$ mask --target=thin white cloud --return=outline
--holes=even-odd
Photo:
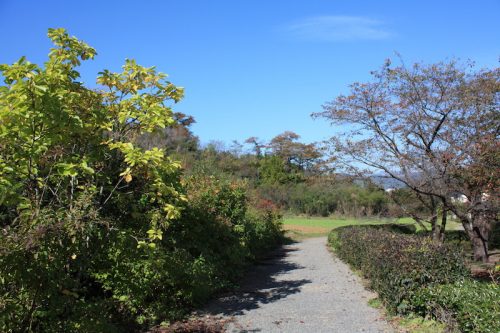
[[[288,34],[295,38],[303,40],[322,41],[341,41],[364,40],[382,40],[391,37],[392,33],[386,28],[384,23],[378,20],[365,17],[355,16],[317,16],[304,19],[289,25],[284,29]]]

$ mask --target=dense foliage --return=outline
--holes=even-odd
[[[265,143],[254,137],[248,139],[244,145],[235,141],[230,147],[220,142],[214,142],[202,147],[189,127],[195,120],[182,114],[173,114],[182,122],[175,124],[175,130],[160,131],[141,136],[137,141],[143,147],[161,146],[181,161],[187,173],[201,172],[235,180],[244,180],[248,183],[252,205],[277,208],[283,213],[323,216],[335,215],[354,217],[377,216],[388,216],[399,217],[405,214],[390,200],[390,196],[372,181],[344,175],[337,175],[326,167],[326,163],[321,157],[321,149],[315,144],[306,144],[299,141],[300,136],[288,130]],[[404,192],[400,197],[408,197]]]
[[[411,299],[421,288],[432,285],[446,283],[451,283],[466,277],[468,273],[464,263],[462,254],[456,247],[445,245],[436,245],[430,238],[410,235],[368,226],[369,227],[344,227],[333,230],[329,236],[329,243],[334,248],[337,255],[355,268],[360,270],[364,276],[370,279],[370,285],[379,295],[391,312],[406,313],[413,310]]]
[[[470,278],[462,254],[454,244],[467,238],[463,232],[455,233],[448,244],[438,245],[427,236],[415,235],[413,230],[401,225],[383,225],[381,226],[352,226],[335,229],[329,234],[329,243],[340,258],[358,270],[369,279],[370,287],[376,291],[390,312],[402,314],[414,313],[423,317],[436,319],[447,324],[450,329],[465,332],[496,332],[500,326],[499,318],[500,310],[498,300],[500,296],[500,288],[496,282],[478,282]]]
[[[271,201],[284,210],[297,214],[305,214],[313,216],[328,216],[332,215],[356,217],[377,216],[387,216],[390,212],[391,205],[388,197],[385,192],[377,188],[368,186],[363,187],[355,184],[349,181],[343,181],[338,179],[333,181],[325,176],[321,178],[305,182],[294,184],[287,184],[261,185],[256,188],[257,195],[261,198],[266,199]]]
[[[296,165],[290,165],[281,157],[270,151],[263,156],[235,151],[231,149],[210,145],[206,147],[188,151],[180,151],[174,147],[175,154],[182,162],[188,174],[194,172],[203,172],[229,179],[246,181],[250,191],[250,198],[253,206],[271,207],[287,214],[301,214],[315,216],[328,216],[332,215],[354,217],[388,216],[399,217],[405,214],[391,201],[389,196],[385,191],[368,180],[361,181],[355,178],[304,169]],[[158,136],[157,142],[163,141],[162,136]]]
[[[180,164],[169,157],[165,151],[155,146],[144,147],[137,143],[139,138],[155,132],[177,127],[182,121],[170,106],[182,98],[183,90],[165,80],[166,75],[127,60],[121,73],[101,72],[97,79],[100,88],[92,90],[78,82],[79,74],[76,69],[80,62],[95,57],[95,50],[60,29],[50,29],[49,36],[55,44],[43,68],[22,58],[13,65],[1,65],[0,70],[5,84],[0,87],[0,271],[0,332],[36,331],[53,332],[118,332],[129,331],[179,317],[189,308],[207,299],[212,293],[233,283],[248,261],[280,240],[281,232],[278,215],[272,212],[247,212],[246,184],[239,182],[226,182],[203,174],[187,178],[182,176]]]
[[[474,332],[497,333],[500,326],[500,284],[480,282],[469,280],[463,280],[451,284],[437,285],[423,289],[416,294],[412,300],[416,312],[425,315],[430,316],[448,324],[451,327],[457,328],[462,332]]]

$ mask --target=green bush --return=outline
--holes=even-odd
[[[415,311],[424,316],[430,316],[444,322],[449,324],[449,326],[457,328],[462,332],[474,332],[497,333],[500,327],[500,285],[493,283],[479,282],[467,279],[452,284],[436,285],[424,288],[416,293],[411,301],[414,307]]]
[[[402,314],[416,313],[421,316],[436,319],[445,323],[452,329],[456,329],[462,332],[497,332],[500,325],[500,286],[495,283],[476,282],[468,278],[469,273],[464,264],[463,255],[455,244],[463,239],[462,232],[451,233],[449,244],[437,245],[428,237],[420,235],[410,235],[411,230],[401,225],[352,226],[337,228],[330,233],[329,242],[339,257],[361,271],[370,281],[370,286],[377,292],[389,311]]]
[[[271,201],[283,210],[288,210],[295,214],[305,214],[315,216],[328,216],[332,214],[337,214],[345,216],[353,216],[360,217],[364,216],[383,215],[387,213],[389,199],[386,193],[376,188],[366,187],[339,181],[335,182],[327,179],[312,179],[308,182],[270,183],[272,184],[265,183],[259,184],[256,189],[257,194],[260,198]]]
[[[34,248],[16,247],[11,243],[3,243],[5,253],[0,258],[2,285],[0,326],[4,332],[25,330],[53,332],[120,332],[148,326],[167,320],[179,319],[191,308],[201,304],[217,291],[232,285],[241,277],[248,263],[282,241],[281,217],[271,211],[248,211],[244,184],[202,175],[184,179],[185,193],[189,200],[179,217],[170,221],[153,247],[139,247],[136,238],[147,231],[148,224],[140,225],[141,215],[134,217],[131,211],[119,230],[104,227],[105,220],[95,212],[87,212],[84,225],[81,215],[85,205],[80,204],[80,210],[71,211],[62,217],[49,210],[44,211],[43,231]],[[51,227],[58,223],[82,223],[80,234],[64,233]]]
[[[462,253],[455,247],[448,245],[437,245],[429,238],[389,231],[384,229],[395,227],[364,227],[350,226],[335,229],[330,234],[329,241],[338,256],[360,271],[370,280],[370,286],[377,292],[389,311],[404,314],[413,311],[412,297],[423,287],[439,284],[455,282],[469,275],[465,266]]]
[[[120,332],[127,326],[135,327],[134,320],[129,320],[127,313],[120,311],[120,302],[106,293],[102,286],[93,276],[96,269],[100,269],[105,261],[107,252],[116,234],[103,226],[104,221],[90,219],[90,216],[80,217],[81,209],[68,211],[64,214],[56,214],[52,210],[44,209],[35,233],[31,235],[29,244],[16,244],[15,239],[21,236],[19,230],[10,230],[2,241],[2,254],[0,258],[0,332],[103,332]],[[70,229],[75,222],[83,224],[77,232],[60,228],[67,224]],[[130,242],[130,247],[136,250],[137,242]],[[106,262],[108,268],[111,263]]]
[[[273,210],[269,210],[259,211],[254,209],[247,214],[247,218],[245,224],[245,231],[242,238],[245,244],[248,248],[251,254],[250,259],[254,259],[264,255],[277,244],[283,243],[284,237],[282,226],[282,216],[277,212]]]
[[[97,80],[103,89],[88,89],[79,82],[76,67],[83,61],[94,57],[95,50],[60,29],[49,29],[49,36],[55,44],[43,68],[22,59],[12,65],[0,65],[0,72],[5,84],[0,86],[0,261],[0,332],[124,332],[137,330],[182,316],[193,306],[201,303],[216,291],[232,283],[241,275],[246,264],[262,251],[275,245],[281,234],[279,217],[271,214],[251,214],[247,212],[246,188],[244,184],[227,182],[211,177],[202,176],[182,180],[180,164],[174,161],[160,148],[144,149],[136,145],[136,138],[149,132],[163,130],[175,123],[170,105],[182,99],[182,89],[165,80],[166,75],[127,60],[121,73],[101,72]]]
[[[236,268],[244,262],[240,258],[252,259],[261,255],[283,240],[282,223],[281,216],[275,211],[271,209],[248,209],[248,203],[246,183],[242,181],[225,180],[212,176],[199,174],[186,178],[186,184],[190,208],[188,213],[189,219],[188,224],[201,219],[200,223],[208,224],[212,227],[217,226],[226,230],[226,233],[216,230],[211,233],[204,232],[200,237],[202,241],[200,246],[204,247],[208,244],[212,244],[222,253],[226,253],[230,257],[236,257],[232,267]],[[198,244],[198,239],[191,238],[187,243]],[[189,227],[184,225],[184,229]]]

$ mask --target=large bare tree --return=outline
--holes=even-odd
[[[312,116],[326,119],[334,125],[341,125],[344,132],[336,134],[330,141],[337,163],[343,166],[350,172],[373,174],[382,172],[387,176],[398,180],[424,199],[439,203],[443,212],[450,211],[459,218],[473,245],[475,260],[488,261],[488,243],[492,225],[497,220],[499,203],[500,155],[499,135],[500,129],[499,105],[500,85],[500,68],[478,70],[471,64],[463,64],[453,61],[429,65],[416,64],[409,68],[403,65],[393,67],[388,60],[381,70],[372,72],[373,78],[370,82],[351,84],[349,95],[341,95],[325,105],[323,111]]]

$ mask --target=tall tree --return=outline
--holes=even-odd
[[[388,60],[381,70],[372,72],[373,78],[372,82],[351,84],[349,95],[341,95],[324,106],[324,111],[312,115],[328,120],[334,125],[344,125],[345,132],[337,135],[330,140],[331,147],[338,162],[351,172],[357,172],[367,174],[380,172],[401,182],[420,196],[426,196],[441,203],[443,212],[451,211],[459,218],[473,245],[475,260],[488,260],[488,242],[492,225],[498,213],[499,165],[499,145],[500,119],[499,114],[500,68],[476,70],[473,65],[462,65],[454,61],[429,65],[416,64],[409,68],[403,65],[392,68]],[[462,194],[468,199],[463,203],[453,199]]]
[[[322,156],[314,144],[307,144],[299,142],[300,136],[292,131],[285,131],[272,139],[268,145],[273,155],[283,158],[286,165],[297,167],[302,170],[310,169],[319,159]]]
[[[256,137],[248,137],[250,138],[246,139],[244,143],[245,143],[253,145],[253,149],[257,157],[261,157],[262,153],[262,148],[263,150],[264,146],[260,140]]]

